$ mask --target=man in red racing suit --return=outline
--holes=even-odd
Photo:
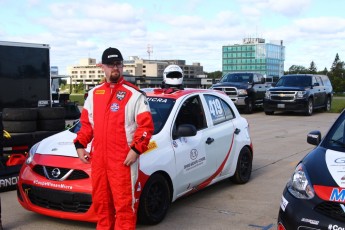
[[[103,53],[101,66],[105,72],[106,78],[106,82],[91,89],[84,105],[80,120],[82,126],[74,141],[79,158],[85,163],[91,163],[92,185],[92,193],[93,205],[98,218],[97,229],[135,229],[136,225],[136,213],[138,205],[139,197],[135,197],[135,186],[138,175],[138,159],[139,154],[145,152],[154,128],[152,118],[146,96],[135,86],[125,81],[122,75],[123,68],[122,57],[121,53],[115,48],[108,48]],[[93,140],[90,154],[86,152],[85,147]]]

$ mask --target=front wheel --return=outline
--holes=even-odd
[[[250,114],[253,113],[254,107],[253,100],[249,98],[245,107],[245,112],[246,114]]]
[[[308,116],[311,116],[313,113],[313,102],[312,98],[309,98],[305,114]]]
[[[149,225],[157,224],[163,220],[166,214],[171,202],[171,194],[169,185],[167,181],[163,175],[159,174],[153,174],[149,179],[146,184],[144,188],[140,197],[138,212],[138,222],[144,224],[151,224]]]
[[[244,184],[248,182],[250,178],[252,169],[252,163],[253,157],[251,152],[249,148],[247,147],[243,147],[240,152],[238,159],[235,173],[233,177],[231,177],[231,180],[235,183],[240,184]]]

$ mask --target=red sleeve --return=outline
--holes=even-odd
[[[140,101],[143,103],[141,103],[139,111],[143,111],[136,115],[136,118],[137,128],[134,134],[133,143],[132,141],[131,147],[133,150],[139,154],[144,152],[148,149],[148,145],[154,131],[154,126],[152,116],[146,99],[145,97],[144,101]]]
[[[93,138],[93,129],[91,124],[89,120],[88,111],[84,108],[82,111],[80,119],[81,125],[81,129],[78,131],[77,136],[74,140],[74,143],[79,142],[85,149],[89,142],[90,143]]]

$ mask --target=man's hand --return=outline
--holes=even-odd
[[[77,152],[79,158],[82,162],[87,164],[90,163],[89,161],[91,157],[90,156],[89,151],[88,153],[85,149],[81,148],[79,148],[78,147]]]
[[[129,166],[132,164],[138,159],[139,155],[131,149],[130,149],[124,162],[124,165]]]

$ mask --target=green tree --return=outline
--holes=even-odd
[[[290,74],[303,74],[307,72],[308,71],[304,66],[298,65],[292,65],[289,69],[287,73]]]
[[[335,92],[344,92],[345,90],[345,81],[344,77],[345,75],[344,62],[342,62],[338,54],[338,52],[331,67],[331,71],[330,71],[329,75],[333,88]]]
[[[308,68],[308,72],[314,74],[318,73],[317,72],[317,68],[313,60],[310,64],[310,67]]]
[[[222,72],[220,71],[214,71],[216,72],[204,73],[206,74],[208,78],[218,79],[222,77]]]

